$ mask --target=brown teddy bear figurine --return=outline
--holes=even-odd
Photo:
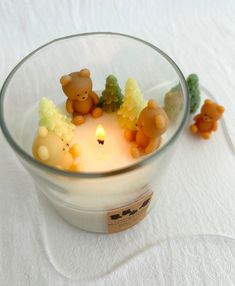
[[[83,69],[78,72],[74,72],[67,75],[62,76],[60,80],[63,90],[65,94],[68,98],[66,102],[66,108],[68,112],[73,114],[73,122],[76,126],[85,122],[84,115],[91,113],[94,118],[100,117],[102,114],[102,109],[95,106],[99,103],[99,99],[96,93],[92,91],[92,82],[90,76],[90,71],[87,69]]]
[[[192,133],[198,133],[201,137],[205,139],[209,139],[211,135],[212,131],[216,131],[218,126],[217,120],[218,121],[221,117],[222,115],[225,110],[223,106],[219,105],[208,99],[206,99],[202,107],[200,114],[196,115],[194,118],[195,123],[189,127]]]
[[[137,131],[133,131],[127,130],[125,132],[125,136],[128,141],[135,141],[131,149],[131,153],[132,157],[137,158],[142,155],[151,153],[158,149],[161,143],[161,135],[167,130],[169,121],[166,112],[161,108],[160,108],[154,100],[149,100],[147,107],[142,110],[138,118],[137,125]]]

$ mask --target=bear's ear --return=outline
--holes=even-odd
[[[155,118],[155,124],[157,128],[162,129],[165,127],[166,123],[165,119],[163,115],[157,115]]]
[[[90,71],[87,69],[83,69],[79,71],[78,74],[79,76],[89,78],[90,76]]]
[[[47,147],[43,145],[41,145],[38,149],[37,153],[39,157],[42,161],[48,160],[49,158],[49,152]]]
[[[225,108],[223,106],[219,105],[217,105],[216,110],[220,113],[222,114],[225,110]]]
[[[151,99],[148,101],[148,107],[151,109],[155,109],[157,106],[157,104],[155,100]]]
[[[48,133],[48,129],[44,126],[40,126],[38,129],[38,132],[37,133],[39,137],[46,137]]]
[[[205,105],[209,105],[213,104],[213,101],[209,100],[211,99],[206,99],[204,102]]]
[[[61,77],[60,80],[61,85],[64,86],[68,84],[72,79],[73,78],[69,75],[65,75]]]

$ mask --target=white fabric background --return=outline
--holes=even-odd
[[[199,74],[202,85],[209,89],[218,101],[226,107],[225,120],[227,129],[220,128],[209,142],[197,140],[185,132],[174,157],[155,209],[144,222],[125,232],[111,236],[91,234],[75,229],[64,222],[35,191],[33,184],[29,176],[21,166],[1,133],[0,140],[0,285],[170,285],[235,285],[235,162],[234,158],[235,126],[234,98],[235,81],[235,1],[176,1],[172,0],[156,1],[110,1],[56,1],[48,0],[32,1],[0,0],[0,81],[1,85],[9,72],[24,56],[39,46],[53,39],[70,34],[98,31],[109,31],[125,33],[142,38],[158,46],[174,59],[186,76],[193,71]],[[203,89],[202,96],[209,96]]]

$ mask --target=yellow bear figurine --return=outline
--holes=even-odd
[[[133,141],[134,143],[131,149],[131,153],[132,157],[137,158],[142,155],[151,153],[158,149],[161,143],[161,135],[167,130],[169,121],[166,113],[163,109],[159,107],[155,101],[151,99],[148,103],[147,107],[142,110],[139,116],[137,123],[137,131],[133,131],[127,130],[125,132],[125,136],[128,141]]]
[[[42,126],[38,128],[38,132],[33,144],[32,149],[32,153],[35,159],[44,163],[50,166],[65,170],[71,170],[76,171],[76,165],[73,160],[78,156],[80,152],[78,144],[74,144],[70,149],[69,143],[64,142],[56,133],[49,131],[46,127]],[[79,172],[79,167],[78,170]]]

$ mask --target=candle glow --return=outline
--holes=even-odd
[[[102,125],[100,124],[99,124],[96,129],[96,139],[99,144],[103,145],[105,141],[105,131]]]

